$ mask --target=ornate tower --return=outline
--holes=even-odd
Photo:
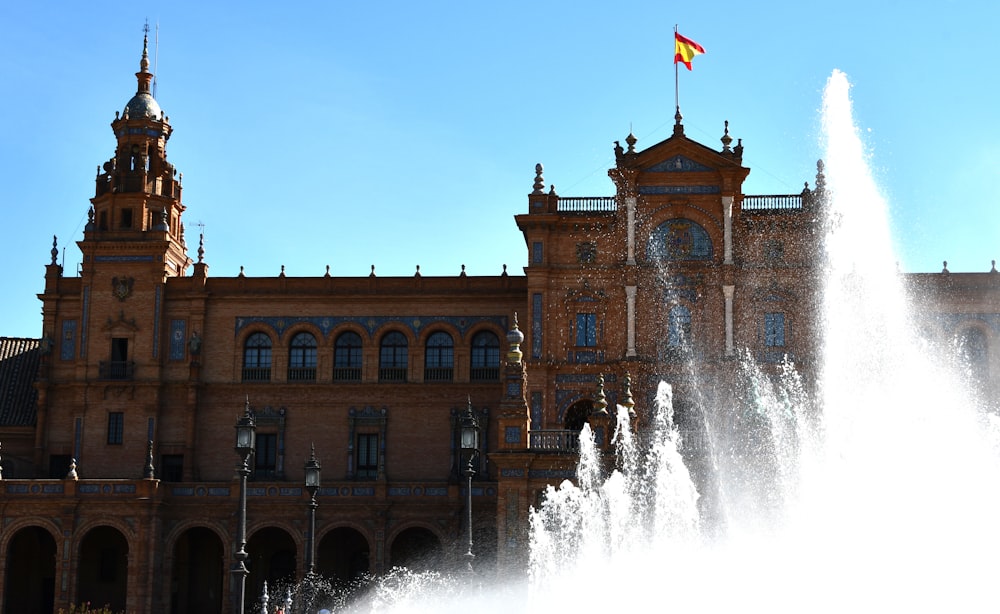
[[[140,68],[136,74],[138,90],[111,124],[117,140],[115,155],[98,170],[95,195],[91,201],[93,206],[83,239],[79,244],[83,254],[82,275],[86,278],[94,274],[95,266],[105,263],[152,263],[152,269],[167,277],[184,275],[191,261],[186,254],[181,218],[184,208],[181,202],[181,184],[175,168],[167,161],[166,144],[172,130],[165,115],[149,90],[154,76],[149,70],[148,35],[144,39]],[[115,291],[125,293],[125,285]]]

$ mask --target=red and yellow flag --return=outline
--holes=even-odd
[[[674,63],[676,64],[680,62],[684,64],[688,70],[692,70],[691,60],[697,55],[706,53],[704,48],[696,42],[681,35],[675,31],[675,54]]]

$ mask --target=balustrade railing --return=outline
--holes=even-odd
[[[742,210],[751,212],[760,211],[793,210],[800,210],[803,206],[801,194],[793,194],[791,195],[745,195],[742,202]]]
[[[611,212],[616,211],[617,206],[615,197],[560,197],[557,202],[557,212],[578,212],[582,213],[599,212]]]
[[[131,380],[134,376],[135,363],[132,361],[101,361],[99,364],[99,378],[106,380]]]
[[[535,451],[545,451],[578,453],[580,431],[561,429],[529,430],[529,449]]]

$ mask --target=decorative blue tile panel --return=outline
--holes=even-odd
[[[96,484],[82,484],[78,486],[77,491],[82,494],[99,494],[101,490],[100,486]]]
[[[230,487],[209,487],[208,490],[208,496],[221,496],[226,497],[230,496]]]
[[[153,329],[153,340],[152,355],[154,359],[158,358],[160,335],[160,317],[162,297],[162,285],[157,285],[154,290],[154,306]]]
[[[352,496],[362,496],[360,497],[374,496],[376,490],[372,487],[354,487],[351,491]]]
[[[59,483],[60,484],[43,484],[42,489],[42,494],[63,494],[64,490],[63,484]]]
[[[531,392],[531,405],[530,409],[531,419],[531,429],[541,429],[543,408],[542,397],[542,392]]]
[[[425,489],[425,496],[447,496],[448,492],[448,489],[443,487],[430,487]]]
[[[171,490],[171,494],[175,496],[194,496],[195,492],[193,487],[173,487]]]
[[[542,340],[543,320],[542,297],[542,293],[534,293],[532,296],[532,316],[531,331],[532,353],[533,358],[541,358],[542,354]]]
[[[484,323],[490,323],[505,331],[509,329],[507,316],[495,315],[476,317],[438,316],[402,316],[398,317],[366,316],[238,316],[235,321],[235,334],[237,335],[246,327],[255,324],[262,324],[272,329],[280,336],[291,326],[302,323],[307,323],[318,328],[325,334],[346,323],[351,323],[363,327],[371,334],[388,324],[401,324],[407,327],[415,334],[430,325],[441,323],[447,324],[457,329],[463,334],[472,327]]]
[[[516,444],[520,444],[522,441],[521,435],[522,429],[517,426],[508,426],[505,430],[505,443]]]
[[[526,470],[522,469],[505,468],[500,471],[502,477],[511,478],[523,478]]]
[[[410,487],[390,487],[388,490],[388,496],[410,496],[412,492]]]
[[[80,336],[80,351],[79,358],[86,358],[86,340],[89,315],[89,307],[90,287],[86,285],[83,289],[83,295],[82,316]]]
[[[75,354],[76,332],[77,324],[76,320],[63,320],[62,333],[60,339],[60,356],[61,360],[72,360]]]
[[[133,494],[136,492],[136,488],[135,484],[115,484],[113,490],[114,494]]]
[[[279,496],[293,496],[300,497],[303,491],[302,487],[283,487],[279,489]]]
[[[186,341],[186,320],[179,319],[175,319],[170,321],[170,337],[169,360],[183,360],[185,357]]]

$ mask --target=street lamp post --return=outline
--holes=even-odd
[[[316,496],[321,480],[321,466],[316,458],[314,445],[311,445],[310,459],[305,463],[304,472],[305,487],[310,496],[309,528],[306,555],[306,565],[307,577],[313,576],[315,567],[315,543],[316,521],[316,510],[318,506]]]
[[[245,563],[248,555],[245,549],[246,543],[246,519],[247,501],[246,494],[247,480],[250,474],[250,459],[254,451],[255,439],[255,421],[247,398],[244,416],[239,417],[235,426],[236,432],[236,440],[235,449],[242,461],[237,470],[240,476],[240,490],[238,516],[237,543],[238,549],[234,554],[235,563],[233,564],[232,571],[234,589],[233,594],[233,611],[237,614],[244,614],[245,588],[246,579],[249,573]]]
[[[475,557],[473,553],[472,500],[472,478],[476,472],[475,461],[479,454],[479,442],[480,428],[473,411],[470,397],[466,413],[462,416],[460,424],[460,444],[463,455],[468,458],[464,473],[467,479],[467,526],[468,548],[465,556],[467,563],[468,572],[473,573],[473,561]]]

